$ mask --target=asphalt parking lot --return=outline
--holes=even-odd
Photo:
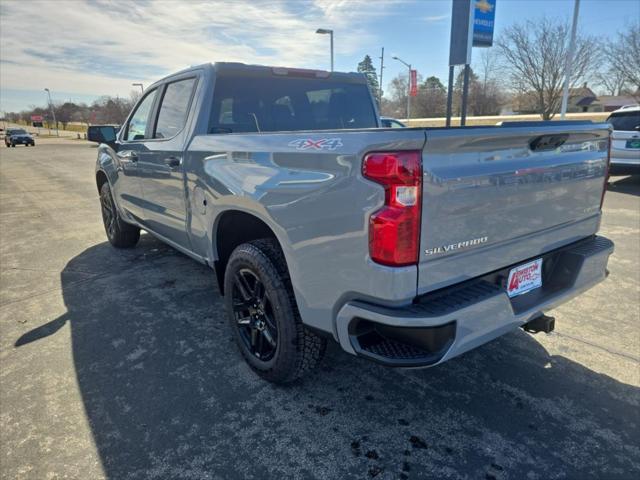
[[[35,148],[0,149],[0,471],[5,479],[266,479],[270,478],[483,479],[640,479],[640,179],[614,177],[606,198],[602,232],[616,243],[609,280],[550,314],[556,316],[556,332],[533,336],[518,330],[442,366],[425,370],[393,370],[369,363],[331,347],[319,373],[300,384],[284,388],[262,382],[247,367],[232,343],[212,272],[146,234],[134,250],[116,251],[106,242],[94,180],[95,148],[76,140],[41,141]]]

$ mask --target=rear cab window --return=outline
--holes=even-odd
[[[377,119],[371,96],[366,84],[330,78],[303,78],[277,75],[247,76],[240,73],[218,75],[216,80],[209,133],[233,133],[352,129],[377,127]]]
[[[612,126],[614,130],[625,131],[636,131],[640,125],[640,110],[624,112],[624,111],[613,113],[607,120]]]
[[[154,138],[159,139],[166,139],[171,138],[178,134],[184,127],[187,117],[194,88],[196,82],[196,78],[189,78],[167,84],[162,100],[155,129]]]

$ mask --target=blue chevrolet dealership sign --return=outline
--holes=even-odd
[[[494,26],[496,0],[475,0],[474,5],[473,45],[475,47],[492,47]]]

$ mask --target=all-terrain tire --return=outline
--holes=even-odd
[[[140,229],[133,225],[129,224],[122,220],[115,205],[108,181],[104,183],[100,189],[100,198],[103,222],[109,242],[116,248],[131,248],[135,246],[139,240],[140,236]]]
[[[293,382],[317,367],[324,355],[326,348],[326,339],[305,328],[302,323],[295,299],[285,259],[280,247],[275,239],[262,239],[239,245],[232,253],[226,268],[224,281],[225,295],[225,309],[237,344],[244,358],[251,368],[261,377],[273,383],[284,384]],[[250,270],[262,283],[270,304],[274,323],[277,327],[277,343],[273,357],[266,361],[256,357],[242,340],[241,331],[234,310],[233,290],[237,272]]]

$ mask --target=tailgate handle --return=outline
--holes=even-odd
[[[530,149],[533,151],[545,151],[554,150],[558,148],[564,144],[567,140],[569,136],[568,134],[554,134],[552,135],[543,135],[536,137],[529,142]]]

